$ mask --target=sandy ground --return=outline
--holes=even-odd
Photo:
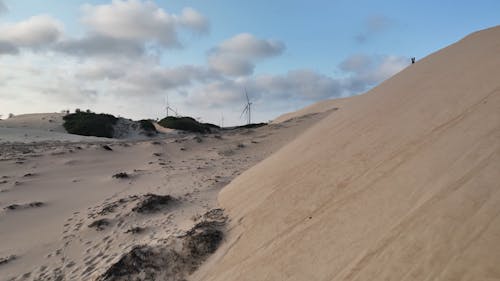
[[[473,34],[455,44],[419,61],[364,95],[317,104],[298,112],[285,115],[268,127],[205,136],[179,135],[153,141],[120,141],[106,144],[113,150],[106,150],[103,142],[43,142],[36,144],[5,143],[0,146],[0,279],[8,280],[155,280],[146,274],[168,267],[175,279],[164,276],[158,280],[382,280],[500,280],[500,81],[500,26]],[[222,207],[229,220],[221,246],[192,276],[193,266],[180,267],[170,261],[189,263],[199,253],[192,235],[197,226],[206,226],[205,215],[220,212]],[[175,239],[184,239],[180,249],[171,248]],[[128,173],[126,178],[112,178],[119,172]]]
[[[46,140],[34,143],[6,142],[0,144],[0,280],[95,280],[137,245],[160,245],[170,237],[181,237],[208,211],[218,207],[217,200],[218,191],[242,172],[268,156],[325,116],[327,114],[313,114],[283,123],[250,130],[238,130],[206,135],[182,134],[170,134],[158,139],[146,141],[112,141],[108,139],[101,139],[97,142],[76,137],[72,142],[50,140],[55,139],[69,140],[70,135],[43,130],[47,135]],[[158,203],[149,211],[141,212],[140,206],[149,199],[167,199]],[[13,129],[31,131],[33,124]],[[121,172],[128,174],[124,179],[112,177]],[[9,136],[0,131],[5,140]],[[27,138],[33,142],[39,139]]]
[[[66,132],[62,125],[63,123],[63,116],[66,114],[58,113],[33,113],[31,114],[27,114],[17,115],[7,119],[0,120],[0,127],[12,128],[31,129],[36,129],[42,131],[48,131],[53,132],[66,133]]]
[[[0,143],[25,143],[51,141],[80,142],[83,141],[109,141],[109,139],[82,136],[67,134],[62,125],[64,114],[58,113],[36,113],[34,114],[26,114],[15,116],[11,118],[0,120]]]
[[[500,280],[500,26],[470,35],[453,45],[420,60],[366,94],[344,100],[339,108],[277,152],[242,174],[221,191],[219,201],[232,220],[228,238],[221,249],[193,276],[191,280],[385,280],[403,281],[416,280]]]

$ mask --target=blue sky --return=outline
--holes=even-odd
[[[225,0],[171,1],[119,0],[111,1],[0,0],[5,8],[0,15],[0,114],[52,111],[64,109],[88,108],[134,118],[162,118],[163,100],[167,94],[180,112],[216,123],[223,113],[228,124],[237,124],[245,121],[238,116],[243,105],[242,92],[247,87],[255,104],[254,121],[265,121],[287,111],[294,110],[321,99],[348,96],[364,92],[408,65],[410,56],[421,58],[460,39],[471,32],[499,24],[500,1],[494,1],[233,1]]]

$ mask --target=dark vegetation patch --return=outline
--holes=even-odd
[[[129,229],[125,231],[125,233],[138,234],[144,232],[145,228],[144,227],[140,227],[136,226],[138,227],[132,227]]]
[[[162,126],[162,127],[179,130],[192,132],[203,133],[210,133],[221,128],[213,124],[207,123],[201,123],[193,118],[189,117],[180,117],[168,116],[157,123]]]
[[[158,133],[156,129],[151,120],[144,119],[139,121],[138,121],[140,125],[140,128],[144,131],[147,136],[153,136],[157,134]]]
[[[228,128],[226,128],[231,130],[234,129],[250,129],[262,127],[268,125],[267,123],[252,123],[250,124],[239,126]]]
[[[0,257],[0,266],[8,263],[18,258],[16,257],[18,256],[12,255],[4,257]]]
[[[189,234],[184,237],[184,241],[182,251],[186,253],[191,258],[195,261],[202,259],[209,254],[214,253],[220,244],[223,238],[223,232],[216,227],[213,222],[204,222],[202,223],[198,223],[194,228],[189,231]]]
[[[150,213],[158,211],[178,201],[173,197],[169,195],[160,195],[148,193],[144,195],[142,200],[132,209],[133,212],[144,213]]]
[[[14,210],[32,208],[36,208],[41,207],[45,204],[42,202],[29,202],[31,203],[21,204],[12,204],[5,207],[3,208],[6,210]]]
[[[88,225],[89,228],[93,228],[97,230],[97,231],[101,231],[105,229],[105,228],[111,224],[109,220],[104,218],[105,219],[99,219],[94,221]]]
[[[117,173],[112,176],[113,178],[122,179],[129,178],[130,176],[125,172],[121,172]]]
[[[225,217],[213,221],[207,220],[197,224],[184,235],[179,237],[171,238],[163,244],[154,246],[146,245],[138,245],[121,257],[119,261],[114,264],[96,280],[100,281],[143,280],[161,280],[172,281],[185,280],[186,277],[193,272],[206,260],[208,256],[216,251],[225,236],[223,232]],[[204,218],[211,217],[203,215]]]
[[[114,129],[113,128],[116,123],[118,119],[114,116],[109,114],[98,114],[90,112],[80,112],[69,114],[63,117],[64,122],[63,125],[68,133],[87,136],[91,136],[112,138],[114,133]]]
[[[106,145],[102,145],[101,147],[105,150],[109,151],[113,151],[113,150],[110,146]]]
[[[138,200],[140,197],[136,195],[130,195],[130,196],[123,198],[121,198],[118,200],[104,204],[103,208],[95,213],[95,214],[90,215],[89,218],[94,218],[98,215],[102,216],[107,215],[114,212],[118,207],[123,206],[129,203],[130,202]]]

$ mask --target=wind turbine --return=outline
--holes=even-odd
[[[168,94],[166,97],[166,115],[168,118],[169,114],[169,110],[175,113],[175,116],[179,116],[178,115],[177,111],[170,107],[169,103]]]
[[[247,102],[247,103],[240,116],[240,118],[245,114],[247,114],[247,124],[251,124],[251,107],[252,103],[250,102],[248,94],[245,87],[245,94]]]

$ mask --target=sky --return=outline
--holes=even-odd
[[[472,32],[500,24],[500,0],[456,1],[424,1],[272,0],[236,1],[232,0],[164,1],[130,0],[87,1],[33,0],[0,0],[0,113],[5,119],[9,113],[58,112],[62,110],[88,109],[134,119],[164,117],[167,96],[170,106],[180,114],[225,126],[243,124],[247,120],[240,115],[246,103],[245,90],[252,103],[252,122],[265,122],[287,112],[294,111],[317,101],[361,94],[410,65],[410,57],[422,58],[462,38]]]

